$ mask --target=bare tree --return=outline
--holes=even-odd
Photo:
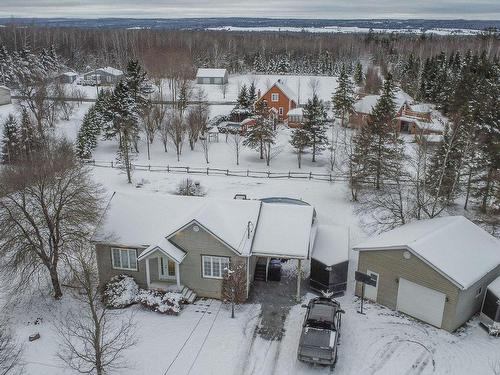
[[[7,326],[7,322],[2,319],[0,322],[0,375],[8,375],[21,374],[22,370],[21,358],[22,356],[22,347],[17,345],[9,330]]]
[[[220,85],[220,90],[223,96],[223,99],[226,99],[226,96],[228,87],[228,83],[226,82],[225,82]]]
[[[207,164],[209,163],[209,154],[210,142],[209,135],[207,131],[203,131],[199,138],[200,142],[200,143],[202,147],[205,159]]]
[[[241,150],[243,146],[244,136],[238,131],[231,133],[229,137],[229,142],[234,151],[236,159],[236,165],[239,165],[239,158]]]
[[[311,97],[318,94],[318,91],[320,86],[320,82],[318,78],[316,77],[311,77],[309,80],[308,84],[311,90]]]
[[[190,107],[187,114],[186,122],[187,128],[187,132],[189,143],[191,150],[194,150],[195,145],[198,140],[200,133],[206,129],[208,123],[209,113],[209,108],[206,101],[206,95],[203,89],[198,89],[195,95],[196,104]]]
[[[169,113],[165,113],[165,114],[161,120],[157,120],[159,125],[158,129],[160,136],[162,144],[163,144],[164,152],[168,152],[169,131],[170,122],[170,118],[171,114]]]
[[[128,364],[124,359],[124,352],[137,343],[135,328],[132,313],[125,318],[118,318],[109,311],[101,302],[101,294],[99,290],[96,263],[92,256],[93,252],[90,247],[82,249],[70,263],[75,289],[74,297],[79,303],[78,310],[69,311],[64,318],[59,321],[56,327],[60,337],[60,349],[57,355],[63,361],[72,369],[83,374],[93,373],[100,375],[125,368]]]
[[[155,134],[158,129],[157,126],[157,121],[154,117],[158,114],[155,114],[155,107],[151,106],[147,106],[141,111],[142,123],[144,132],[146,136],[146,140],[148,160],[151,160],[150,149],[150,145],[153,143]]]
[[[179,162],[186,133],[186,129],[185,122],[180,112],[174,110],[167,118],[167,120],[169,123],[166,130],[170,138],[170,139],[176,150],[177,160]]]
[[[62,295],[59,271],[61,262],[65,262],[70,254],[77,249],[80,243],[90,235],[93,226],[99,218],[101,203],[101,187],[93,182],[89,169],[79,163],[69,143],[65,141],[57,141],[47,145],[45,150],[34,155],[32,160],[6,166],[0,171],[0,243],[0,253],[2,269],[2,275],[12,287],[28,286],[30,282],[43,281],[49,276],[55,298],[59,299]]]

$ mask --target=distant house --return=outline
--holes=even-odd
[[[434,110],[433,105],[424,103],[405,103],[402,108],[398,117],[396,118],[399,131],[417,135],[418,136],[436,134],[443,134],[446,123],[446,119],[437,111]]]
[[[66,84],[70,84],[74,83],[77,79],[79,75],[78,73],[72,72],[65,72],[58,75],[57,78],[60,83]]]
[[[199,68],[196,76],[196,80],[198,84],[211,84],[220,85],[228,83],[228,74],[226,69]]]
[[[269,108],[273,108],[277,111],[279,120],[283,122],[287,120],[289,111],[297,107],[296,95],[280,78],[277,82],[262,95],[261,96],[259,91],[257,103],[264,100]]]
[[[0,105],[4,105],[12,103],[11,102],[11,91],[8,87],[4,86],[0,86]]]
[[[365,285],[365,297],[392,309],[400,311],[427,323],[452,332],[462,325],[480,310],[487,287],[492,281],[500,275],[500,241],[462,216],[451,216],[413,222],[374,237],[353,247],[359,253],[358,270],[371,276],[376,286]],[[361,286],[358,282],[356,295],[361,295]]]
[[[101,68],[93,70],[84,74],[83,76],[84,80],[90,81],[94,81],[98,84],[105,85],[112,85],[117,83],[123,76],[123,71],[112,67],[104,67],[106,68]]]
[[[165,290],[190,290],[189,295],[221,299],[222,280],[227,268],[239,264],[245,266],[247,295],[254,281],[257,264],[264,264],[265,280],[271,258],[286,259],[296,259],[300,262],[310,259],[316,251],[314,240],[317,227],[315,211],[313,207],[303,202],[294,205],[294,200],[246,200],[232,199],[228,200],[144,193],[114,193],[107,206],[105,214],[93,238],[96,254],[100,284],[104,285],[113,276],[123,274],[131,275],[142,288]],[[327,246],[322,252],[335,250]]]
[[[372,112],[376,105],[381,95],[363,95],[354,103],[354,108],[352,112],[349,117],[349,127],[360,128],[363,126],[368,124],[371,118]],[[401,90],[397,90],[395,98],[396,110],[396,116],[401,116],[403,106],[408,102],[413,100],[408,95]]]
[[[298,128],[303,126],[304,120],[303,109],[302,107],[298,107],[293,109],[288,112],[288,116],[287,123],[288,127],[293,128]]]

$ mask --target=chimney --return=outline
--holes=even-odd
[[[262,90],[258,89],[257,94],[257,99],[260,99],[261,95],[261,91]]]

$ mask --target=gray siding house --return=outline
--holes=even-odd
[[[186,287],[202,297],[221,298],[222,281],[227,268],[237,264],[244,264],[246,271],[247,296],[253,282],[257,260],[269,262],[270,258],[299,259],[299,265],[315,253],[314,240],[317,227],[314,208],[306,204],[271,203],[258,200],[229,200],[142,193],[131,194],[114,193],[107,206],[106,211],[93,237],[101,287],[112,277],[121,274],[127,274],[133,277],[142,288],[165,290],[182,290]]]
[[[90,81],[95,81],[99,84],[104,85],[112,85],[117,83],[123,76],[123,71],[112,67],[107,67],[103,68],[99,68],[88,72],[83,75],[83,79]]]
[[[196,76],[196,80],[198,84],[211,84],[222,85],[228,83],[228,74],[226,69],[199,68]]]
[[[74,83],[77,79],[79,75],[75,72],[63,72],[65,73],[61,73],[57,78],[60,83],[65,84],[70,84]]]
[[[4,86],[0,86],[0,105],[4,105],[12,103],[11,102],[11,91],[8,87]]]
[[[488,285],[500,274],[500,242],[492,236],[462,216],[453,216],[414,222],[382,234],[353,247],[353,249],[359,251],[358,270],[371,276],[376,282],[376,287],[365,285],[365,297],[392,309],[400,311],[427,323],[451,332],[457,329],[479,311]],[[356,294],[361,296],[361,286],[359,282],[356,286]]]

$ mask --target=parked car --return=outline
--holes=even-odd
[[[269,263],[268,276],[268,280],[271,281],[281,281],[281,272],[282,266],[281,261],[282,260],[273,258],[274,259],[271,259]]]
[[[314,364],[328,365],[333,369],[337,359],[337,348],[340,336],[341,320],[341,316],[344,312],[340,307],[340,303],[330,297],[318,297],[311,300],[307,305],[303,305],[307,310],[304,321],[297,354],[298,360]]]

